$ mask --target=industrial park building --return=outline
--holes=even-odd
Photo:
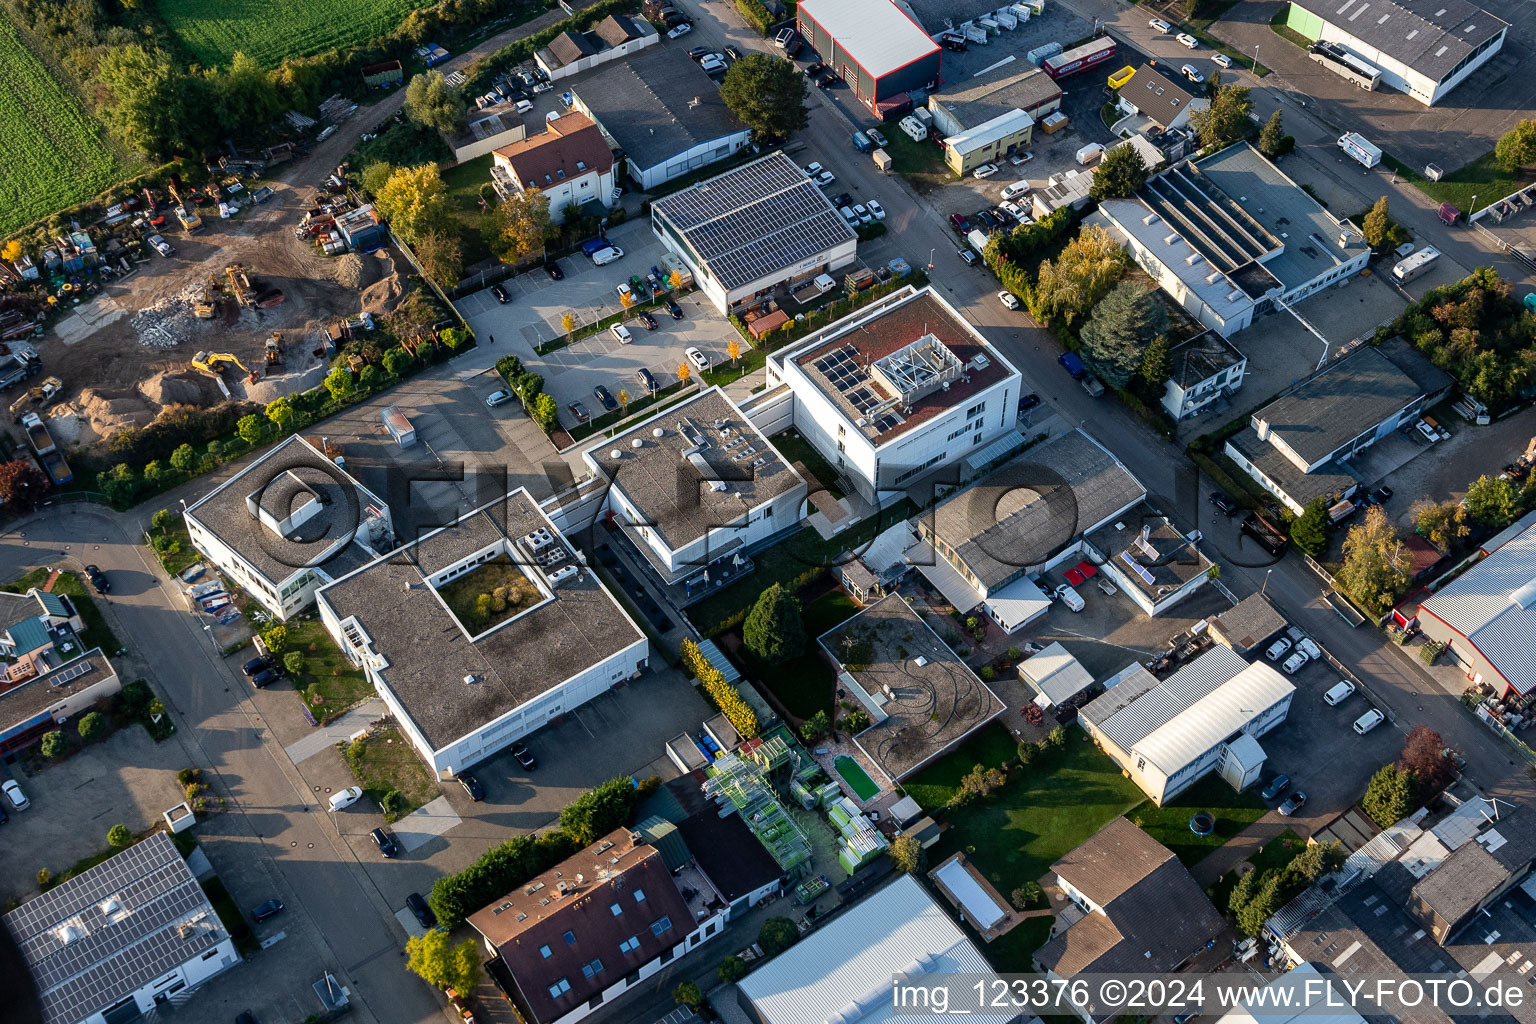
[[[939,83],[941,47],[893,0],[806,0],[797,7],[797,25],[800,35],[818,52],[823,63],[847,83],[859,103],[879,114],[883,108],[896,110],[910,103],[907,94]]]

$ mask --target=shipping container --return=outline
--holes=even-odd
[[[416,431],[408,419],[399,409],[397,405],[390,405],[381,412],[381,420],[384,426],[398,445],[403,448],[414,444],[416,437]]]

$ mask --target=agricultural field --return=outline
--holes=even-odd
[[[276,67],[287,57],[317,54],[332,48],[365,42],[396,27],[412,10],[429,6],[432,0],[218,0],[154,0],[158,14],[182,43],[191,59],[205,66],[227,67],[236,52],[242,52],[264,67]]]
[[[77,98],[54,78],[46,66],[28,49],[9,22],[0,17],[0,155],[0,235],[7,234],[43,216],[93,197],[129,174],[109,147],[103,126],[86,112]]]

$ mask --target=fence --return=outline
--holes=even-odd
[[[1531,765],[1536,766],[1536,751],[1512,733],[1487,707],[1487,700],[1476,705],[1474,712],[1477,718],[1485,724],[1491,732],[1500,737]]]

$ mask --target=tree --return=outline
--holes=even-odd
[[[389,221],[395,232],[408,242],[415,244],[427,234],[446,222],[448,215],[448,202],[446,189],[436,165],[429,163],[412,168],[395,170],[375,196],[375,204],[380,213]]]
[[[798,657],[804,650],[806,640],[799,599],[775,582],[760,595],[745,619],[743,633],[744,645],[761,660],[772,663],[779,663]]]
[[[631,396],[626,389],[621,387],[620,390],[615,397],[621,408],[623,414],[627,415],[627,406],[631,400]]]
[[[1035,286],[1029,294],[1031,312],[1038,320],[1059,317],[1069,324],[1092,308],[1122,276],[1129,262],[1127,252],[1104,227],[1090,225],[1083,228],[1077,237],[1067,244],[1055,261],[1043,260],[1039,267]]]
[[[1381,196],[1362,219],[1362,233],[1367,243],[1374,248],[1380,248],[1389,241],[1393,224],[1389,212],[1389,206],[1387,196]]]
[[[1235,911],[1237,930],[1244,935],[1255,936],[1260,934],[1264,924],[1279,906],[1280,875],[1270,872],[1253,893],[1252,897],[1240,908]]]
[[[732,955],[725,958],[717,970],[717,976],[723,984],[734,984],[747,975],[748,969],[746,962],[736,955]]]
[[[1090,318],[1081,331],[1081,338],[1089,356],[1100,376],[1113,387],[1122,388],[1129,383],[1141,365],[1147,348],[1152,341],[1168,329],[1168,313],[1157,293],[1136,282],[1124,281],[1115,286],[1093,309]]]
[[[421,936],[408,939],[406,947],[408,969],[439,989],[452,988],[462,993],[473,989],[480,977],[480,955],[478,945],[474,939],[467,939],[455,946],[451,944],[450,932],[438,927]]]
[[[1306,505],[1302,514],[1290,526],[1290,538],[1303,552],[1315,558],[1321,555],[1326,549],[1328,540],[1329,520],[1328,510],[1329,504],[1327,497],[1319,496]]]
[[[909,874],[921,874],[926,868],[926,852],[921,843],[911,834],[903,834],[892,840],[889,850],[889,854],[898,871]]]
[[[271,86],[266,70],[255,60],[242,52],[236,52],[229,66],[216,76],[209,76],[207,81],[211,94],[210,98],[216,121],[221,125],[263,125],[271,123],[280,116],[286,103],[282,93]]]
[[[51,759],[62,756],[68,750],[68,740],[62,731],[55,729],[44,734],[41,743],[41,752],[43,756]]]
[[[1283,147],[1284,133],[1281,110],[1277,108],[1272,114],[1260,132],[1258,143],[1258,147],[1265,156],[1273,158],[1281,154]]]
[[[175,520],[174,516],[168,508],[162,508],[154,513],[151,520],[153,528],[160,531],[165,531],[172,525]]]
[[[798,929],[792,919],[776,916],[768,919],[763,923],[758,936],[758,942],[767,957],[773,957],[793,946],[799,937]]]
[[[1150,171],[1140,153],[1131,145],[1117,145],[1105,154],[1094,173],[1089,195],[1098,200],[1130,198],[1135,195],[1146,181]]]
[[[753,131],[758,142],[780,143],[794,132],[808,127],[809,118],[806,103],[806,79],[791,61],[764,53],[750,52],[730,66],[720,89],[720,97],[732,114]]]
[[[690,366],[685,362],[681,362],[677,368],[677,375],[681,383],[686,384],[692,372]]]
[[[593,843],[608,833],[629,823],[638,794],[630,778],[618,777],[607,781],[594,789],[584,793],[562,809],[559,817],[560,827],[573,841],[583,846]]]
[[[383,382],[383,374],[379,367],[373,364],[369,364],[364,366],[359,376],[359,384],[365,391],[370,392],[377,391]]]
[[[82,717],[78,725],[78,732],[82,740],[87,743],[96,741],[106,734],[108,727],[108,721],[102,713],[92,711]]]
[[[264,631],[261,635],[264,644],[269,652],[275,656],[280,655],[287,649],[289,638],[287,627],[281,624],[275,624]]]
[[[1444,787],[1450,780],[1451,772],[1447,760],[1441,756],[1446,744],[1439,733],[1425,725],[1419,724],[1408,733],[1396,767],[1401,771],[1411,772],[1426,792],[1433,793]]]
[[[103,98],[97,112],[116,136],[132,149],[153,156],[165,156],[183,147],[187,141],[183,130],[192,122],[185,107],[187,79],[165,51],[134,44],[110,47],[103,52],[91,77],[92,91]]]
[[[264,427],[259,416],[255,414],[250,414],[241,418],[236,425],[236,431],[241,440],[249,444],[254,445],[260,442],[264,434]]]
[[[407,86],[404,107],[407,116],[417,123],[450,135],[460,130],[465,122],[466,104],[459,90],[449,85],[440,71],[430,70],[414,75]]]
[[[1415,529],[1435,546],[1448,551],[1456,541],[1468,535],[1470,531],[1465,524],[1465,510],[1459,503],[1449,501],[1441,503],[1430,502],[1426,500],[1415,509]]]
[[[198,461],[198,452],[189,444],[184,443],[172,451],[169,460],[172,467],[181,473],[190,473],[195,469]]]
[[[548,394],[540,393],[532,401],[529,406],[529,414],[538,426],[548,435],[558,423],[558,405],[555,399]]]
[[[740,355],[740,346],[736,338],[729,339],[727,349],[728,355],[732,362],[734,368]]]
[[[392,164],[382,161],[367,165],[361,172],[360,179],[363,188],[369,193],[376,196],[383,188],[397,168]]]
[[[293,419],[295,411],[290,400],[286,397],[277,399],[267,404],[264,411],[267,418],[281,429],[286,429],[288,424]]]
[[[1169,337],[1165,334],[1159,334],[1147,348],[1144,354],[1141,365],[1137,372],[1138,388],[1144,398],[1150,402],[1159,402],[1164,395],[1166,384],[1172,373]]]
[[[674,1001],[679,1005],[690,1007],[698,1007],[703,1001],[704,996],[698,984],[691,980],[684,980],[677,985],[674,991]]]
[[[124,848],[131,842],[133,837],[131,831],[123,824],[116,824],[108,830],[107,837],[109,845],[115,848]]]
[[[549,199],[541,189],[531,188],[510,197],[498,205],[496,210],[498,233],[499,257],[504,263],[515,264],[543,254],[550,226]]]
[[[1513,522],[1517,514],[1518,493],[1510,480],[1483,475],[1469,487],[1462,504],[1466,520],[1491,530],[1501,530]]]
[[[296,677],[301,674],[304,668],[305,660],[304,652],[298,651],[287,651],[283,657],[283,667],[290,677]]]
[[[1412,811],[1416,785],[1413,773],[1389,764],[1382,767],[1373,775],[1360,805],[1377,825],[1384,829],[1394,824]]]
[[[334,401],[340,401],[353,391],[354,380],[352,371],[344,366],[335,366],[324,379],[323,385]]]
[[[1512,172],[1524,166],[1536,161],[1536,120],[1522,119],[1516,126],[1500,138],[1496,145],[1495,156],[1498,163],[1507,171]]]
[[[22,514],[31,511],[49,488],[49,482],[30,460],[17,459],[0,463],[0,502],[9,513]]]
[[[141,482],[133,468],[125,463],[118,463],[97,477],[97,485],[112,504],[121,506],[129,504],[140,488]]]
[[[1335,840],[1326,843],[1312,842],[1293,858],[1282,872],[1282,881],[1289,879],[1296,883],[1296,888],[1303,888],[1329,872],[1336,869],[1343,863],[1344,857],[1339,842]]]
[[[1208,108],[1191,112],[1189,120],[1199,136],[1202,147],[1213,146],[1241,136],[1245,133],[1249,115],[1253,107],[1249,88],[1237,85],[1217,86]]]
[[[799,730],[802,739],[809,743],[828,731],[830,727],[830,720],[826,710],[818,710],[816,713],[802,723]]]
[[[1343,545],[1343,562],[1335,577],[1336,583],[1348,594],[1372,612],[1382,613],[1388,610],[1409,582],[1409,575],[1400,554],[1401,542],[1396,530],[1388,519],[1384,508],[1378,505],[1369,509],[1363,522],[1350,528]]]
[[[456,286],[462,273],[463,261],[460,243],[456,236],[441,230],[429,230],[416,241],[415,248],[417,260],[426,276],[441,288],[448,289]]]
[[[394,377],[402,377],[409,373],[415,366],[415,357],[403,348],[397,346],[385,352],[382,361],[385,371]]]
[[[13,239],[5,243],[3,249],[0,249],[0,257],[9,262],[13,262],[19,259],[23,252],[23,248],[20,241]]]
[[[573,340],[573,336],[576,319],[573,311],[567,311],[561,314],[561,328],[565,332],[568,345]]]

